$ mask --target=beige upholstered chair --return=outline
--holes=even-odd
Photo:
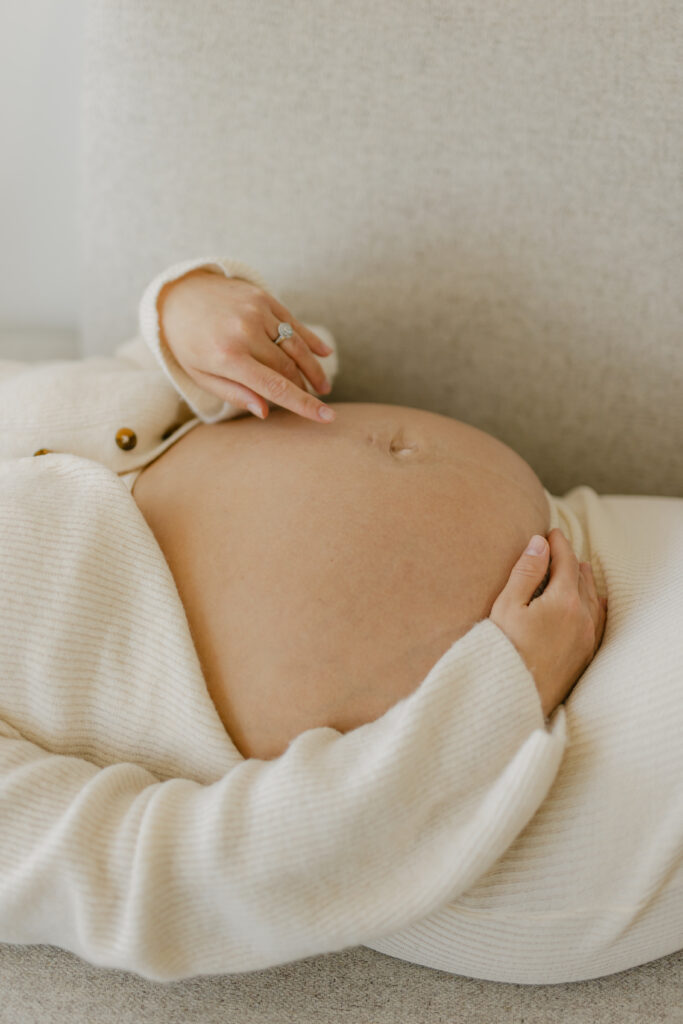
[[[583,482],[601,492],[683,495],[683,230],[681,6],[674,0],[548,4],[532,0],[330,2],[259,0],[93,0],[88,5],[84,92],[83,331],[85,354],[105,353],[136,331],[136,305],[144,285],[159,269],[176,260],[212,252],[245,260],[260,270],[274,292],[300,319],[329,326],[339,342],[342,368],[331,399],[386,402],[426,408],[462,419],[495,434],[525,456],[554,494]],[[359,948],[249,975],[158,985],[121,972],[100,970],[51,948],[0,948],[0,1021],[65,1021],[302,1022],[571,1021],[673,1021],[680,1010],[683,953],[600,980],[546,987],[504,985],[446,975]]]

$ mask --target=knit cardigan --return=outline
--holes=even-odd
[[[487,618],[446,650],[415,690],[375,721],[342,735],[331,727],[304,731],[276,760],[243,759],[228,735],[207,692],[178,590],[157,542],[122,478],[147,464],[194,426],[244,414],[191,382],[160,338],[156,300],[162,285],[199,266],[266,286],[258,272],[234,260],[202,258],[175,264],[152,280],[139,302],[139,333],[105,357],[32,363],[0,362],[0,666],[0,942],[53,944],[90,962],[160,980],[252,970],[371,941],[417,922],[471,887],[498,860],[542,805],[560,765],[567,740],[563,707],[546,723],[532,677],[514,644]],[[138,443],[126,451],[115,442],[120,428],[134,430]],[[337,369],[337,347],[321,364],[332,379]],[[326,328],[308,325],[333,345]]]

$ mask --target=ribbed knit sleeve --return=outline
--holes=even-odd
[[[230,277],[239,277],[269,291],[267,284],[259,273],[241,261],[207,256],[175,263],[160,273],[148,284],[139,303],[138,318],[140,335],[156,358],[162,370],[196,416],[206,423],[218,422],[244,414],[244,409],[220,398],[204,390],[183,370],[164,338],[160,328],[157,300],[164,285],[200,268]],[[305,324],[335,350],[327,356],[312,355],[322,366],[331,384],[336,374],[338,363],[335,341],[330,331],[322,325]],[[304,377],[307,390],[312,394],[316,393]]]
[[[234,748],[210,700],[170,569],[124,484],[104,466],[66,454],[44,459],[26,459],[0,465],[0,652],[0,942],[57,944],[95,963],[166,981],[198,974],[241,972],[363,943],[413,923],[471,886],[505,851],[542,803],[560,766],[565,744],[564,710],[560,708],[547,729],[533,679],[510,640],[486,619],[447,649],[415,690],[376,720],[343,735],[331,728],[308,729],[275,760],[243,759]]]
[[[43,458],[10,460],[0,464],[0,653],[0,942],[54,944],[93,963],[126,969],[157,980],[259,969],[373,940],[415,922],[471,886],[506,850],[543,802],[561,763],[566,740],[564,710],[560,707],[547,728],[533,679],[511,641],[489,620],[482,621],[446,651],[415,691],[376,720],[346,734],[322,727],[298,736],[282,756],[271,761],[241,758],[223,728],[203,679],[182,605],[164,556],[125,486],[108,467],[70,450]],[[116,390],[110,363],[102,364],[101,399],[110,411]],[[119,358],[122,378],[146,374]],[[155,412],[155,430],[165,421]]]
[[[418,690],[375,722],[342,736],[330,729],[312,729],[296,739],[284,755],[273,761],[246,760],[210,786],[179,778],[162,781],[137,764],[123,763],[100,768],[83,759],[49,753],[5,727],[0,754],[0,942],[52,944],[69,949],[92,963],[134,971],[154,980],[175,980],[192,975],[252,970],[369,941],[419,920],[472,885],[503,853],[543,801],[559,766],[565,741],[563,712],[550,732],[544,729],[533,685],[505,637],[487,620],[474,629],[436,665]]]

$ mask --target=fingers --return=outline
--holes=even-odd
[[[604,632],[606,621],[606,612],[607,600],[599,595],[596,587],[592,567],[589,562],[581,562],[580,567],[580,593],[583,601],[590,612],[595,634],[594,653],[600,645]]]
[[[583,599],[589,605],[594,618],[597,618],[600,603],[596,588],[591,564],[588,562],[580,562],[579,567],[580,572],[579,579],[579,589]]]
[[[551,571],[550,578],[546,593],[551,596],[566,596],[567,593],[576,591],[579,579],[579,563],[567,538],[559,529],[555,528],[550,531],[548,538],[551,554]]]
[[[219,375],[207,374],[213,385],[211,389],[214,393],[225,396],[225,400],[232,402],[236,386],[245,385],[239,393],[249,392],[251,402],[255,400],[260,406],[263,398],[306,418],[319,422],[332,422],[337,414],[317,398],[288,380],[275,370],[248,355],[242,355],[231,360],[230,375],[231,379],[227,381]],[[236,403],[244,406],[241,399]]]
[[[266,419],[269,401],[307,418],[324,422],[333,421],[335,413],[316,397],[309,395],[306,377],[316,394],[329,394],[331,387],[324,370],[310,349],[323,356],[335,351],[293,316],[290,311],[269,294],[261,290],[259,301],[251,304],[246,329],[250,337],[248,353],[234,350],[230,353],[229,373],[223,375],[226,400],[233,402],[229,387],[242,406],[251,407],[251,411]],[[276,344],[279,322],[288,322],[295,332]],[[214,393],[218,393],[215,386],[221,375],[212,376]],[[244,399],[248,392],[251,400],[248,404]]]
[[[507,584],[499,596],[498,601],[505,603],[509,602],[516,605],[527,605],[532,599],[534,593],[541,583],[548,567],[548,559],[550,554],[548,542],[541,535],[534,535],[526,549],[512,568]],[[533,549],[532,542],[538,542],[538,550]]]
[[[578,592],[586,623],[586,629],[590,636],[590,649],[587,653],[591,659],[594,654],[596,648],[595,641],[595,633],[599,624],[600,608],[597,596],[591,588],[591,583],[589,573],[585,563],[581,563],[578,581]]]
[[[581,562],[581,568],[587,575],[587,582],[588,582],[595,599],[603,612],[606,612],[607,604],[607,597],[599,595],[596,586],[592,566],[590,562]]]
[[[294,317],[288,309],[271,296],[269,294],[268,298],[270,307],[278,322],[288,322],[311,350],[317,354],[323,356],[329,355],[333,350],[322,339]],[[277,323],[276,325],[273,337],[277,336]]]
[[[319,393],[327,394],[332,389],[325,372],[320,364],[312,353],[308,343],[304,340],[291,321],[296,333],[275,345],[274,340],[278,335],[278,327],[279,321],[273,314],[266,316],[266,330],[271,341],[275,362],[267,361],[284,376],[292,379],[290,373],[285,372],[285,368],[291,366],[300,368],[306,376],[315,390]],[[318,338],[308,330],[307,334],[313,338]]]
[[[186,372],[197,384],[226,401],[239,408],[247,409],[259,418],[266,419],[268,412],[268,406],[261,396],[256,394],[248,388],[234,381],[225,379],[224,377],[194,368],[188,368]]]
[[[606,628],[607,606],[607,599],[600,597],[600,617],[598,627],[596,631],[596,650],[600,645],[604,636],[605,626]]]
[[[574,553],[568,540],[560,530],[554,528],[547,537],[551,548],[551,570],[550,581],[545,593],[548,600],[564,602],[578,591],[580,600],[590,615],[593,624],[595,636],[594,653],[599,646],[605,629],[607,600],[598,595],[591,564],[587,562],[579,562]]]
[[[305,379],[291,358],[287,358],[280,345],[272,348],[281,354],[277,355],[270,351],[260,361],[275,370],[290,381],[296,386],[303,390],[307,390]]]

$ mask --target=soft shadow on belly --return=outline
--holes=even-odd
[[[243,756],[275,757],[304,729],[325,725],[344,732],[372,720],[415,689],[441,655],[476,622],[487,616],[515,561],[533,532],[547,533],[549,512],[542,486],[529,466],[506,445],[466,424],[423,410],[369,403],[329,403],[338,411],[334,424],[317,424],[280,409],[272,410],[264,423],[252,417],[194,428],[141,473],[132,493],[167,559],[182,600],[210,694],[225,726]]]

